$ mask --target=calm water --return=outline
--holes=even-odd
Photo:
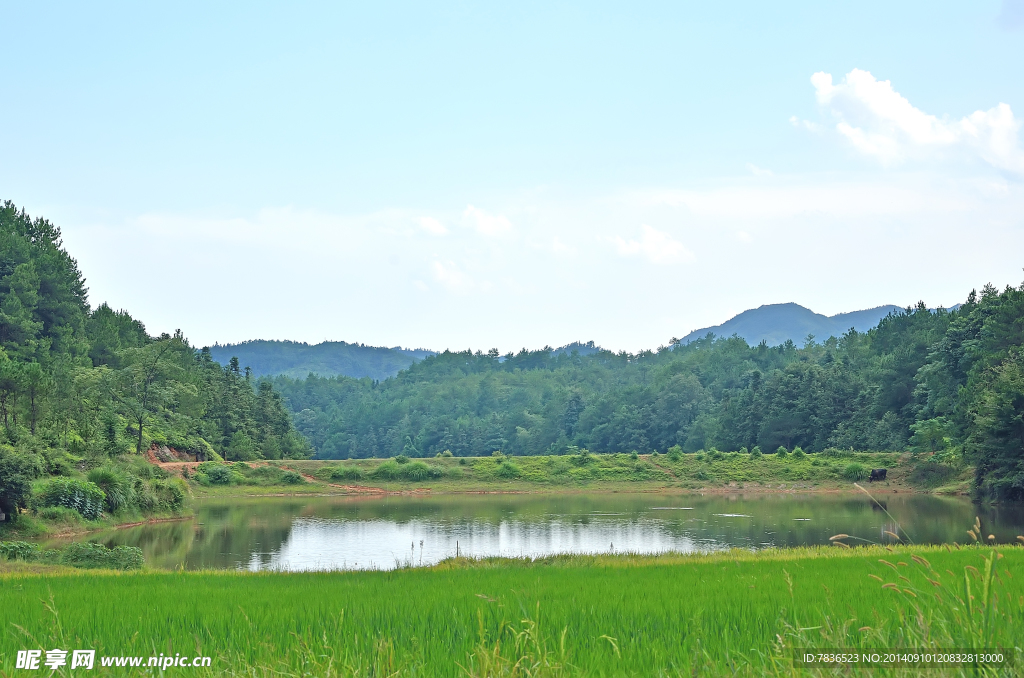
[[[109,546],[124,544],[142,547],[149,566],[164,568],[205,568],[298,570],[391,568],[401,564],[431,564],[458,552],[472,556],[538,556],[556,553],[710,551],[733,547],[755,549],[776,546],[827,544],[830,536],[845,533],[880,543],[890,541],[883,531],[906,532],[915,543],[966,542],[966,530],[980,515],[985,534],[994,533],[999,542],[1009,542],[1024,531],[1024,506],[978,507],[963,499],[916,495],[888,495],[882,498],[892,519],[864,496],[802,495],[610,495],[552,496],[495,495],[418,498],[272,498],[198,501],[194,520],[147,525],[88,536]]]

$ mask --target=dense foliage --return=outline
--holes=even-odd
[[[72,542],[60,549],[42,549],[39,544],[20,541],[0,541],[0,559],[47,564],[57,564],[86,569],[137,570],[144,566],[144,558],[141,548],[123,545],[109,548],[101,544],[90,542]]]
[[[515,456],[563,452],[574,446],[602,452],[665,451],[677,445],[686,451],[758,449],[766,453],[798,447],[814,453],[828,448],[933,452],[948,463],[976,463],[978,490],[992,497],[1024,498],[1024,376],[1021,353],[1024,338],[1024,287],[999,291],[987,286],[954,311],[930,310],[923,304],[889,315],[866,334],[854,331],[816,343],[749,346],[743,339],[708,336],[696,342],[635,354],[603,352],[586,355],[523,350],[517,354],[446,352],[427,358],[385,382],[338,377],[276,378],[274,383],[295,414],[296,426],[311,440],[320,458],[411,457],[433,456],[448,449],[457,456],[488,455],[496,449]]]
[[[77,471],[108,464],[125,454],[140,454],[155,446],[168,446],[209,459],[219,454],[232,459],[306,457],[308,445],[294,429],[280,397],[269,382],[259,382],[241,371],[236,360],[221,368],[207,351],[192,349],[180,331],[152,338],[139,321],[104,304],[90,309],[84,280],[74,259],[63,249],[60,230],[45,219],[32,219],[8,201],[0,207],[0,511],[9,520],[29,505],[30,484],[43,475],[71,476]],[[118,485],[116,470],[103,476],[122,499],[142,498],[132,506],[143,508],[149,497],[175,491],[144,481],[145,491],[137,486],[138,474]],[[112,512],[119,507],[108,492],[104,511]],[[90,494],[86,509],[92,518],[94,498]],[[175,499],[169,495],[156,503],[173,504]],[[51,507],[70,505],[62,499]]]

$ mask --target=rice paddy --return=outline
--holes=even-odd
[[[98,655],[210,655],[214,662],[209,669],[168,669],[191,675],[429,676],[557,676],[802,675],[791,659],[794,647],[988,647],[1019,648],[1024,638],[1024,547],[1006,545],[996,549],[980,547],[810,548],[688,556],[559,556],[533,561],[522,559],[448,560],[429,568],[330,573],[146,572],[134,574],[53,572],[45,576],[10,568],[0,578],[4,631],[0,636],[0,676],[13,676],[16,650],[31,648],[95,649]],[[1021,675],[1017,666],[998,670],[990,675]],[[930,669],[921,675],[961,675]],[[119,669],[137,676],[144,669]]]

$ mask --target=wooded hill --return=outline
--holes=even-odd
[[[0,512],[9,516],[27,501],[31,481],[41,475],[68,475],[74,467],[93,468],[126,453],[140,454],[154,444],[167,445],[205,457],[221,455],[234,459],[305,457],[310,452],[307,442],[293,428],[290,416],[272,385],[242,374],[236,361],[223,368],[214,361],[208,351],[192,348],[181,332],[151,337],[141,322],[104,304],[90,308],[85,281],[74,259],[63,249],[60,230],[44,218],[33,219],[8,201],[0,207],[0,478]]]
[[[427,358],[383,383],[342,377],[273,380],[294,413],[296,424],[323,458],[431,456],[448,449],[455,455],[487,455],[497,450],[516,455],[561,453],[574,446],[598,452],[663,451],[677,445],[688,451],[799,448],[813,452],[830,448],[931,453],[948,464],[976,464],[978,492],[991,497],[1024,499],[1024,341],[1024,286],[1000,291],[987,286],[954,311],[930,310],[923,304],[887,315],[870,332],[851,332],[800,348],[790,340],[779,346],[749,345],[741,338],[703,338],[689,344],[633,354],[602,351],[586,356],[539,350],[514,354],[446,352]]]

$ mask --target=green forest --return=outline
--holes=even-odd
[[[96,513],[87,508],[95,487],[103,488],[107,511],[119,509],[118,498],[134,497],[134,509],[180,508],[181,495],[172,483],[151,478],[145,464],[132,467],[122,461],[125,455],[140,455],[155,445],[172,447],[209,459],[301,458],[310,455],[307,441],[295,431],[281,397],[269,382],[259,382],[232,360],[225,368],[213,360],[208,350],[195,350],[180,331],[152,337],[141,322],[104,304],[90,308],[86,284],[75,260],[63,249],[60,229],[45,219],[33,219],[9,201],[0,206],[0,488],[0,512],[10,521],[29,503],[33,482],[50,475],[56,479],[40,491],[38,499],[50,497],[55,507],[74,504],[81,514]],[[89,470],[89,484],[70,478],[75,471]]]
[[[434,456],[447,450],[457,456],[488,455],[497,450],[514,455],[556,454],[579,448],[598,452],[665,451],[677,446],[688,452],[707,450],[776,452],[780,447],[815,452],[830,448],[935,453],[935,459],[954,465],[974,464],[979,495],[1007,499],[1024,499],[1024,286],[1000,291],[987,286],[954,311],[930,310],[923,304],[889,315],[867,333],[853,331],[819,342],[809,336],[803,345],[749,346],[743,339],[708,336],[694,342],[633,354],[602,351],[589,355],[554,353],[548,348],[503,355],[498,352],[446,352],[427,358],[385,382],[343,377],[274,378],[274,385],[292,409],[297,427],[310,441],[321,458],[410,457]]]
[[[152,337],[127,311],[89,305],[85,280],[75,260],[63,249],[59,228],[6,202],[0,212],[0,511],[9,518],[27,505],[40,479],[86,473],[107,493],[108,510],[114,510],[117,483],[136,483],[137,495],[160,493],[133,458],[164,445],[207,460],[392,457],[457,456],[522,455],[713,450],[771,454],[781,449],[820,452],[828,448],[929,453],[936,462],[974,467],[979,497],[1024,500],[1024,288],[984,288],[952,312],[921,305],[885,316],[875,328],[818,341],[809,335],[803,345],[749,345],[741,338],[708,336],[684,345],[675,341],[655,351],[612,353],[587,344],[572,350],[446,352],[429,356],[386,380],[345,377],[258,377],[234,356],[221,366],[207,348],[195,349],[181,331]]]

